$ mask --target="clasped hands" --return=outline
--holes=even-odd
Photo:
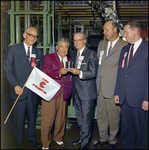
[[[75,75],[80,75],[80,70],[73,68],[69,68],[69,71],[68,68],[62,68],[59,70],[59,74],[62,75],[67,74],[65,73],[70,72],[74,74]]]

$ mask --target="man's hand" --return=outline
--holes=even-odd
[[[59,70],[59,74],[62,75],[66,74],[68,71],[68,69],[66,68],[62,68]]]
[[[70,72],[74,74],[75,75],[80,75],[80,70],[74,68],[70,68]]]
[[[148,101],[143,101],[142,105],[142,109],[146,111],[148,111]]]
[[[23,90],[18,84],[14,89],[16,94],[18,95],[22,95],[23,91]]]
[[[115,104],[119,104],[119,97],[120,96],[116,95],[115,94],[114,99]]]

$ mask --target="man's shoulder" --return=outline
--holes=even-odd
[[[51,54],[48,53],[44,56],[47,57],[53,58],[58,54],[56,53],[49,53]]]
[[[22,43],[18,43],[18,44],[11,45],[8,47],[9,51],[17,52],[21,50],[19,49],[22,49],[23,44]]]
[[[18,47],[23,45],[23,43],[18,43],[16,44],[8,46],[10,47]]]

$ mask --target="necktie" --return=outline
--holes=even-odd
[[[80,54],[80,52],[78,51],[76,60],[76,64],[75,68],[77,68],[78,63]]]
[[[108,53],[109,56],[110,51],[112,48],[112,43],[111,41]]]
[[[134,44],[132,44],[131,47],[129,56],[128,65],[129,67],[129,64],[132,58],[133,58],[133,54]]]
[[[64,68],[63,57],[61,62],[62,64],[63,69]]]
[[[30,47],[28,47],[28,50],[27,55],[29,62],[30,60]]]

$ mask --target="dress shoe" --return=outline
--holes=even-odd
[[[16,149],[22,149],[22,144],[17,144],[16,147]]]
[[[92,149],[97,149],[104,146],[108,145],[108,142],[102,142],[100,141],[98,142],[92,146]]]
[[[56,140],[56,144],[61,147],[64,147],[64,142],[63,141],[57,142]]]
[[[36,141],[32,141],[28,140],[28,143],[32,145],[33,147],[38,148],[40,147],[40,144]]]
[[[49,149],[49,147],[44,147],[43,145],[42,149]]]
[[[77,145],[81,144],[82,140],[80,139],[71,143],[73,144],[71,145]]]
[[[117,144],[110,144],[109,149],[117,149]]]

